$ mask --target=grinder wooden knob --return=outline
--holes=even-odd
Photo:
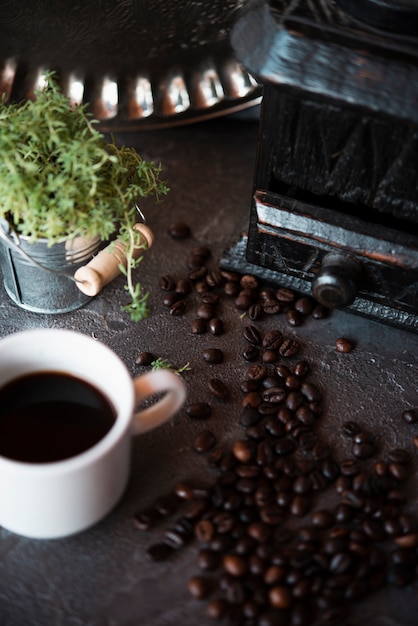
[[[118,240],[117,240],[102,250],[86,265],[80,268],[75,272],[74,276],[77,285],[81,292],[89,296],[96,296],[102,289],[106,285],[120,274],[120,264],[126,267],[127,263],[125,246]],[[144,244],[146,248],[137,248],[134,252],[134,258],[138,258],[144,251],[152,246],[154,239],[153,233],[148,227],[143,224],[135,224],[134,229],[141,234],[140,244]]]
[[[350,254],[341,252],[333,252],[324,256],[320,269],[312,284],[312,293],[316,300],[323,305],[330,308],[334,308],[345,307],[353,303],[356,297],[362,272],[362,267],[361,263],[357,258]]]

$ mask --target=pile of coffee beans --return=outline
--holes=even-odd
[[[191,448],[205,457],[212,480],[209,489],[186,481],[175,486],[174,491],[134,517],[137,528],[147,530],[163,520],[172,520],[161,541],[148,547],[149,557],[158,562],[192,542],[197,546],[196,574],[186,583],[192,597],[203,601],[208,617],[228,624],[246,626],[298,626],[342,624],[351,604],[387,585],[401,587],[415,582],[418,574],[418,521],[409,513],[406,486],[411,470],[411,452],[396,448],[384,454],[376,437],[359,423],[348,419],[341,427],[342,448],[349,451],[341,461],[317,429],[322,417],[323,391],[316,385],[310,362],[300,357],[300,342],[276,329],[263,332],[256,323],[262,316],[284,314],[290,327],[299,325],[308,314],[319,320],[328,313],[311,299],[288,290],[264,288],[256,277],[206,268],[211,253],[200,245],[191,252],[188,276],[177,281],[168,275],[159,280],[163,292],[173,294],[169,307],[170,313],[187,310],[193,292],[199,295],[192,332],[213,332],[222,295],[232,297],[238,310],[243,311],[242,358],[247,367],[243,380],[237,382],[241,395],[240,425],[243,435],[231,445],[222,444],[208,427],[197,435]],[[210,423],[211,403],[203,401],[190,404],[185,411],[190,418]],[[220,378],[211,378],[207,389],[216,398],[227,399],[231,392]],[[212,348],[204,358],[214,364],[222,362],[222,350]],[[418,416],[412,408],[403,412],[402,421],[414,425]],[[340,337],[338,351],[349,352],[353,346],[351,341]],[[185,304],[172,311],[181,298]]]

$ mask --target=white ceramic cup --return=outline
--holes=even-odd
[[[154,370],[132,379],[124,363],[109,347],[87,335],[74,331],[58,329],[37,329],[15,333],[0,340],[0,389],[8,382],[31,373],[47,371],[63,372],[80,378],[94,386],[108,399],[115,409],[116,419],[112,427],[100,441],[84,452],[63,460],[45,463],[27,463],[0,456],[0,525],[18,534],[39,539],[49,539],[67,536],[82,531],[102,519],[116,504],[124,492],[129,477],[132,440],[132,436],[146,432],[168,421],[182,406],[186,396],[185,385],[179,376],[168,370]],[[146,404],[146,408],[135,412],[140,402],[155,395],[159,395]]]

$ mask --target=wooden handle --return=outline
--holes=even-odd
[[[78,269],[74,275],[78,287],[85,295],[94,296],[98,294],[102,289],[106,285],[120,274],[120,270],[119,265],[122,264],[126,268],[127,263],[126,254],[126,246],[117,240],[102,250],[86,265]],[[147,249],[152,246],[154,239],[152,232],[146,225],[137,223],[133,228],[141,234],[140,245],[145,244]],[[136,258],[144,253],[144,248],[136,248],[133,255]]]

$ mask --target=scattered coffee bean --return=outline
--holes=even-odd
[[[215,310],[214,306],[213,306],[209,304],[201,304],[196,310],[196,314],[198,318],[203,319],[207,321],[214,317]]]
[[[203,599],[209,596],[212,590],[212,587],[208,578],[200,576],[194,576],[189,579],[188,584],[188,590],[191,596],[197,599]]]
[[[299,344],[296,340],[292,339],[285,339],[279,348],[279,352],[281,356],[286,357],[291,357],[297,354],[300,348]]]
[[[288,303],[292,302],[295,300],[296,296],[295,292],[292,290],[287,288],[281,287],[276,292],[276,298],[280,301]]]
[[[224,330],[224,328],[223,321],[219,318],[213,317],[215,318],[210,319],[208,324],[209,330],[211,334],[217,336],[223,334]]]
[[[335,342],[335,346],[337,351],[341,353],[349,353],[353,350],[354,346],[354,345],[353,341],[349,339],[344,337],[339,337]]]
[[[418,420],[418,412],[414,409],[406,409],[402,414],[402,418],[405,422],[409,424],[416,423]]]
[[[191,332],[194,334],[203,334],[207,332],[207,321],[201,318],[196,318],[196,319],[192,321],[191,328]]]
[[[218,348],[207,348],[203,353],[203,358],[207,363],[214,364],[218,364],[222,363],[224,359],[224,355],[222,350]]]
[[[175,289],[176,293],[180,294],[182,296],[186,296],[190,293],[192,288],[191,285],[190,281],[187,279],[179,279],[176,284]]]
[[[230,394],[229,390],[226,384],[220,379],[215,378],[211,378],[208,383],[208,388],[211,394],[217,398],[221,400],[227,400]]]
[[[193,445],[194,450],[200,453],[204,453],[209,451],[215,446],[217,442],[216,437],[213,432],[209,431],[210,430],[206,430],[201,432],[196,436],[194,440]]]
[[[243,334],[244,338],[252,345],[256,346],[260,346],[262,343],[262,339],[261,334],[257,327],[253,325],[250,325],[245,327]]]
[[[186,301],[181,299],[171,305],[169,312],[171,316],[180,316],[184,314],[186,310]]]
[[[174,290],[176,285],[175,280],[171,275],[160,276],[159,283],[160,289],[164,291],[170,291]]]
[[[283,337],[282,333],[278,330],[271,330],[266,332],[262,340],[262,345],[264,349],[269,350],[278,350],[282,345],[283,341]]]
[[[178,221],[170,224],[168,228],[168,233],[172,239],[185,239],[191,236],[191,232],[190,228],[186,223]]]
[[[186,407],[186,412],[188,416],[192,419],[197,420],[204,420],[208,418],[211,414],[212,410],[210,405],[205,402],[195,402]]]
[[[165,543],[161,542],[162,543],[157,543],[150,546],[147,550],[149,557],[154,561],[160,561],[167,560],[171,556],[173,552],[173,548],[169,545]]]
[[[145,351],[141,352],[140,352],[135,361],[136,364],[140,366],[149,366],[155,359],[154,355],[151,352]]]

